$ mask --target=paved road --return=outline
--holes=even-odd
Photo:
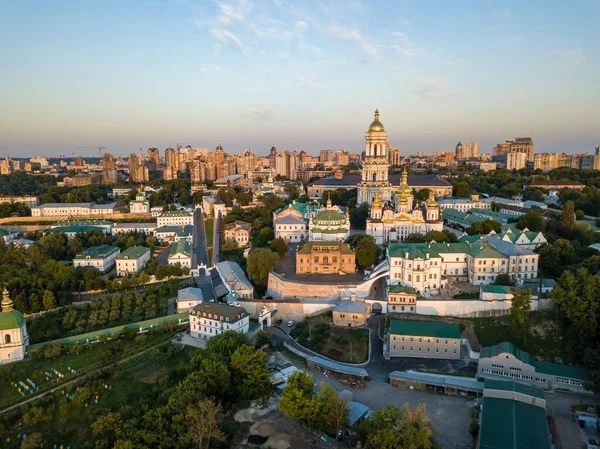
[[[192,267],[196,267],[200,264],[204,264],[209,267],[206,245],[204,221],[203,213],[201,209],[197,208],[194,212],[194,223],[192,259]]]

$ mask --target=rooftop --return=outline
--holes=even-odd
[[[512,380],[506,380],[486,379],[484,388],[487,390],[497,390],[514,392],[542,399],[545,399],[544,390],[540,388],[533,386],[528,385]]]
[[[355,186],[362,181],[362,175],[358,174],[344,174],[341,180],[332,176],[316,180],[309,184],[311,186],[341,186],[339,187]],[[451,184],[447,181],[435,175],[408,175],[408,185],[416,189],[432,186],[445,187],[451,188]],[[392,185],[400,185],[401,177],[401,173],[399,173],[389,175],[389,180]]]
[[[103,233],[103,228],[98,226],[92,226],[82,225],[84,226],[76,225],[70,226],[58,226],[50,229],[45,232],[52,233],[79,233],[95,231],[102,231]]]
[[[193,214],[184,210],[176,210],[174,211],[165,211],[161,213],[160,217],[167,217],[184,216],[188,216],[192,218]]]
[[[117,256],[117,260],[133,259],[137,259],[141,257],[145,253],[150,251],[149,248],[141,246],[135,246],[126,249]]]
[[[391,320],[390,327],[390,334],[399,335],[420,336],[440,338],[452,338],[459,339],[461,336],[459,329],[458,324],[440,322],[438,321],[402,320]]]
[[[93,246],[88,248],[75,256],[75,259],[99,259],[97,258],[103,259],[108,257],[116,252],[119,252],[119,248],[116,246],[102,245],[100,246]]]
[[[396,284],[389,287],[388,290],[389,293],[403,293],[414,294],[418,294],[417,290],[411,287],[404,286],[399,284]]]
[[[177,254],[183,254],[191,257],[192,247],[190,242],[186,240],[179,240],[171,245],[169,252],[169,258]]]
[[[358,300],[359,301],[353,300],[342,300],[338,305],[334,307],[333,311],[337,312],[365,314],[367,311],[367,306],[365,302]]]
[[[229,305],[227,304],[212,302],[204,302],[195,306],[190,313],[197,316],[203,316],[204,313],[212,315],[221,320],[227,321],[224,319],[229,317],[229,322],[235,322],[249,315],[246,310],[242,307]]]
[[[177,301],[195,301],[193,300],[202,301],[203,299],[203,293],[201,288],[188,287],[179,290],[177,294]]]
[[[252,285],[241,268],[236,262],[230,261],[224,261],[216,264],[216,267],[223,279],[230,284],[231,287],[237,290],[242,290],[253,289]]]
[[[306,244],[298,250],[297,254],[310,254],[314,252],[321,251],[339,251],[343,254],[355,254],[346,243],[338,242],[311,242]]]

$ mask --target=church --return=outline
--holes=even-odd
[[[5,288],[3,292],[3,299],[1,303],[0,324],[0,364],[5,364],[24,359],[26,355],[26,348],[29,343],[29,338],[26,327],[26,320],[20,312],[13,309],[13,303],[9,296],[9,291]]]
[[[443,223],[433,189],[427,201],[416,207],[412,189],[408,184],[408,174],[405,167],[402,174],[400,185],[397,189],[390,182],[388,176],[389,165],[387,154],[387,133],[379,118],[379,112],[376,108],[374,119],[367,131],[365,139],[366,143],[365,156],[362,173],[362,179],[358,186],[358,203],[368,202],[371,206],[369,217],[366,224],[366,234],[373,236],[377,244],[382,244],[403,240],[411,233],[425,234],[432,230],[443,231]]]

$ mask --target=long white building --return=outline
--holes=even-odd
[[[111,215],[116,213],[115,209],[117,202],[106,204],[86,203],[48,203],[35,207],[31,208],[32,217],[61,217],[82,216],[105,215]]]
[[[389,285],[398,284],[413,288],[423,295],[435,295],[451,281],[467,281],[474,285],[485,285],[493,283],[499,274],[508,274],[512,280],[537,278],[539,255],[521,246],[495,238],[473,243],[406,243],[390,244],[387,255],[389,266]]]
[[[244,334],[248,333],[249,329],[249,315],[245,309],[241,307],[218,303],[204,302],[194,307],[190,312],[189,318],[190,324],[190,333],[192,337],[204,339],[209,339],[230,330]]]

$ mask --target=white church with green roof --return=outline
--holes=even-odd
[[[5,364],[25,359],[26,353],[26,348],[29,343],[29,338],[26,327],[26,320],[21,313],[13,308],[13,303],[10,298],[8,290],[5,288],[3,292],[3,299],[1,303],[0,324],[0,364]]]

